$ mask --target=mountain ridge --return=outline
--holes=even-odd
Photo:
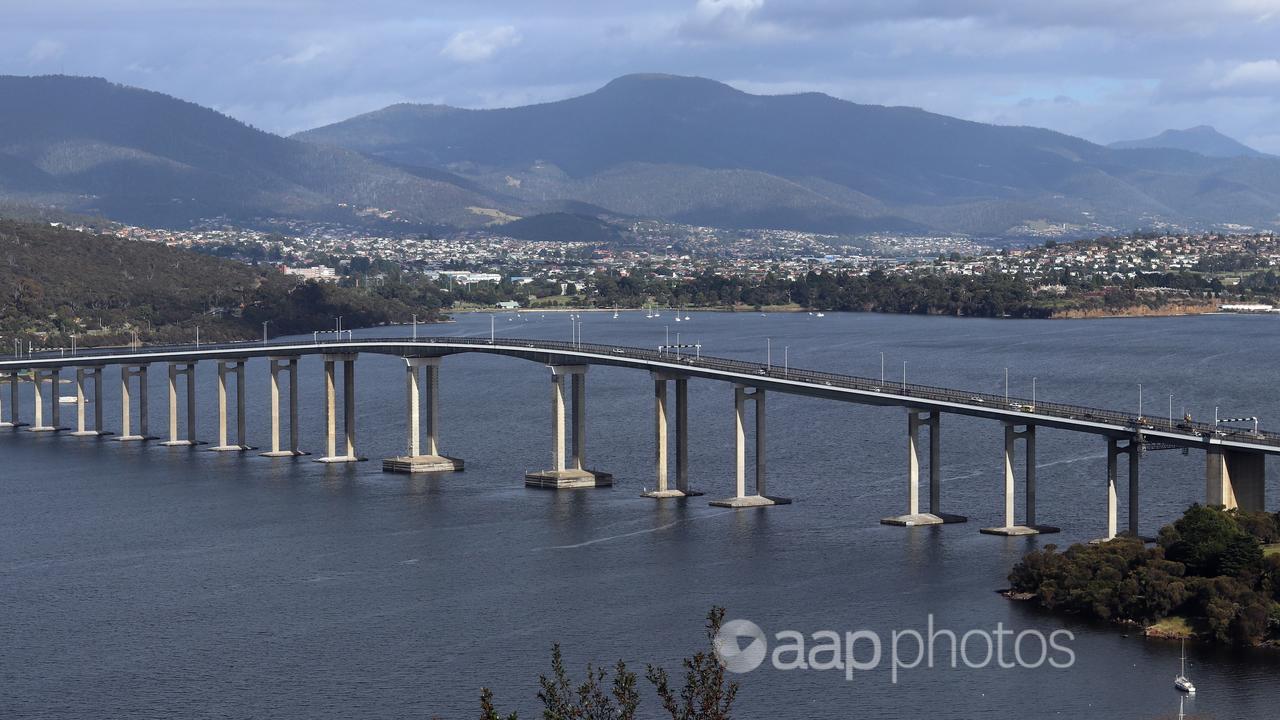
[[[1280,163],[1270,158],[1210,158],[1169,149],[1117,150],[1040,127],[990,125],[941,115],[917,108],[864,105],[821,94],[753,95],[710,79],[653,74],[623,75],[586,95],[533,105],[485,110],[401,104],[294,135],[301,140],[335,145],[408,164],[442,168],[527,202],[539,199],[577,200],[625,213],[732,227],[758,225],[838,232],[910,227],[932,230],[999,234],[1030,221],[1122,227],[1161,222],[1203,226],[1228,222],[1274,226],[1280,206]]]
[[[1209,157],[1223,158],[1238,157],[1275,158],[1221,133],[1211,126],[1200,125],[1185,129],[1167,129],[1155,136],[1140,139],[1112,142],[1107,147],[1115,149],[1147,149],[1160,148],[1185,150]]]

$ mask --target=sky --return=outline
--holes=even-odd
[[[584,94],[628,72],[659,72],[713,78],[754,94],[818,91],[855,102],[912,106],[976,121],[1046,127],[1100,142],[1151,136],[1164,129],[1208,124],[1262,151],[1280,153],[1280,0],[648,0],[643,2],[594,0],[0,0],[0,74],[31,75],[60,73],[92,76],[163,92],[210,107],[265,130],[286,134],[337,121],[402,101],[482,108],[528,104]]]

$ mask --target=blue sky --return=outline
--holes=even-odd
[[[1280,0],[790,0],[652,0],[641,2],[510,0],[344,0],[3,0],[0,4],[0,74],[92,74],[193,100],[275,133],[290,133],[405,100],[488,108],[557,99],[591,91],[616,76],[634,72],[663,72],[711,77],[754,93],[781,93],[815,90],[857,102],[915,106],[978,121],[1048,127],[1102,142],[1150,135],[1166,128],[1209,124],[1262,150],[1280,153]]]

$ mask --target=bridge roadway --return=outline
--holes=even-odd
[[[716,357],[680,355],[658,349],[528,339],[455,337],[359,338],[343,340],[251,342],[218,344],[127,347],[50,351],[0,361],[0,372],[114,365],[129,367],[153,363],[190,364],[202,360],[236,361],[254,357],[286,358],[307,355],[352,358],[362,352],[407,358],[436,358],[470,352],[512,356],[553,367],[553,382],[561,383],[554,369],[604,365],[649,371],[660,382],[657,391],[660,490],[666,492],[666,379],[677,380],[678,473],[685,474],[682,418],[684,385],[690,377],[729,382],[735,386],[738,442],[738,499],[743,495],[743,406],[748,399],[756,402],[758,504],[773,504],[764,492],[763,432],[765,391],[908,409],[910,418],[910,496],[908,512],[897,524],[931,524],[951,517],[937,511],[937,436],[939,415],[948,413],[997,420],[1005,424],[1006,529],[1012,526],[1013,445],[1020,438],[1027,444],[1028,521],[1023,529],[1034,532],[1034,428],[1047,427],[1105,436],[1108,443],[1110,529],[1114,536],[1116,456],[1130,455],[1130,503],[1137,503],[1137,457],[1145,444],[1202,449],[1208,454],[1206,502],[1235,506],[1240,489],[1231,489],[1231,478],[1251,486],[1244,492],[1252,498],[1263,492],[1262,457],[1280,452],[1280,434],[1219,427],[1204,423],[1146,417],[1120,411],[891,381]],[[921,423],[930,428],[930,510],[936,517],[918,512],[915,486],[919,469],[915,436]],[[564,386],[557,384],[555,406],[558,444],[563,442]],[[574,377],[573,415],[581,415],[580,374]],[[574,420],[574,455],[580,462],[583,426]],[[328,366],[329,414],[333,415],[333,370]],[[1136,532],[1136,507],[1130,507],[1130,530]],[[348,424],[348,447],[353,455],[353,428]],[[417,398],[417,379],[412,380],[411,397]],[[670,495],[690,494],[682,483],[681,492],[671,491]],[[416,430],[417,416],[414,409],[409,416]],[[331,431],[330,456],[336,456]],[[247,449],[242,442],[226,449]],[[225,386],[219,399],[225,404]],[[1258,505],[1258,499],[1240,505]]]

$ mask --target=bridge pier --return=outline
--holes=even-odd
[[[544,471],[526,473],[525,484],[530,487],[557,488],[600,487],[612,486],[612,474],[585,469],[586,418],[585,413],[585,377],[588,365],[551,365],[552,379],[552,430],[553,437],[552,468]],[[566,464],[565,449],[565,422],[566,418],[565,377],[572,377],[572,468]]]
[[[404,357],[406,365],[407,436],[407,455],[390,458],[383,460],[383,470],[389,472],[415,473],[424,472],[443,472],[463,470],[464,464],[461,459],[441,455],[438,450],[439,408],[439,371],[442,359],[437,357]],[[426,406],[426,434],[425,453],[422,452],[422,384],[419,378],[425,374]]]
[[[643,493],[641,497],[660,498],[697,496],[703,493],[691,491],[688,484],[688,378],[673,377],[660,373],[652,373],[655,385],[655,463],[656,485],[654,490]],[[668,403],[668,380],[675,380],[676,472],[676,489],[669,488],[668,463],[669,456],[668,431],[670,411]]]
[[[357,357],[356,353],[323,354],[326,397],[325,411],[326,427],[326,456],[316,459],[316,462],[329,463],[355,462],[365,460],[356,454],[355,445],[356,414],[355,407],[355,362]],[[343,454],[339,455],[336,437],[336,406],[335,363],[342,363],[344,436]]]
[[[1265,507],[1265,455],[1211,447],[1206,453],[1206,505],[1220,505],[1228,509],[1239,509],[1243,511],[1263,511]]]
[[[1107,442],[1107,534],[1101,541],[1113,540],[1118,535],[1118,456],[1128,455],[1128,527],[1125,534],[1132,537],[1139,537],[1139,471],[1141,444],[1136,438],[1129,438],[1125,445],[1121,446],[1118,438],[1108,437]]]
[[[271,390],[271,450],[259,454],[265,457],[295,457],[309,454],[299,449],[298,400],[298,358],[294,356],[279,357],[268,356]],[[290,446],[288,450],[281,450],[280,431],[280,383],[279,376],[281,372],[287,372],[289,376],[289,420]]]
[[[1004,477],[1004,526],[983,528],[979,532],[992,535],[1015,536],[1059,532],[1059,528],[1036,524],[1036,490],[1035,425],[1025,424],[1022,431],[1017,430],[1015,423],[1005,422],[1003,465]],[[1025,443],[1026,511],[1025,524],[1019,525],[1015,523],[1015,468],[1016,442],[1019,438]]]
[[[926,412],[908,408],[908,437],[907,514],[881,519],[881,524],[903,526],[931,525],[966,522],[967,517],[942,513],[940,507],[940,411]],[[929,428],[929,513],[921,513],[919,507],[919,475],[920,466],[918,454],[919,440],[919,429],[922,424]]]
[[[735,497],[709,502],[712,506],[736,508],[757,507],[790,504],[791,499],[767,495],[766,483],[766,464],[765,389],[757,388],[749,394],[744,385],[734,385],[736,492]],[[745,405],[748,398],[755,403],[755,495],[745,495]]]
[[[246,359],[221,359],[217,360],[218,376],[218,445],[208,449],[215,452],[244,451],[255,449],[246,444],[245,379],[245,369]],[[234,372],[236,391],[236,443],[230,445],[228,441],[227,376]]]
[[[200,444],[196,437],[196,381],[195,371],[198,364],[194,361],[182,363],[172,362],[168,363],[168,440],[160,444],[166,446],[194,446]],[[186,381],[186,439],[179,439],[178,416],[178,396],[177,381],[178,377],[184,377]]]
[[[121,365],[121,395],[122,429],[121,434],[113,439],[123,442],[151,440],[155,438],[149,434],[149,417],[147,376],[149,364]],[[133,433],[131,424],[132,406],[132,398],[130,392],[129,382],[131,378],[137,378],[139,409],[138,434]]]
[[[34,424],[27,429],[31,432],[56,432],[67,429],[61,426],[60,417],[60,368],[52,368],[47,370],[34,370],[32,374],[32,380],[34,391]],[[44,423],[44,384],[46,380],[51,384],[49,393],[51,401],[49,425]]]
[[[95,437],[111,434],[103,430],[103,402],[102,375],[104,368],[100,366],[92,367],[77,367],[76,372],[76,430],[70,434],[74,436],[84,436]],[[86,378],[91,378],[94,386],[94,426],[92,430],[86,428],[86,401],[85,384]]]
[[[19,371],[15,369],[10,371],[7,375],[0,376],[0,381],[8,384],[10,389],[9,420],[4,420],[3,413],[3,403],[0,401],[0,428],[11,428],[15,429],[27,425],[20,421],[19,379]]]

